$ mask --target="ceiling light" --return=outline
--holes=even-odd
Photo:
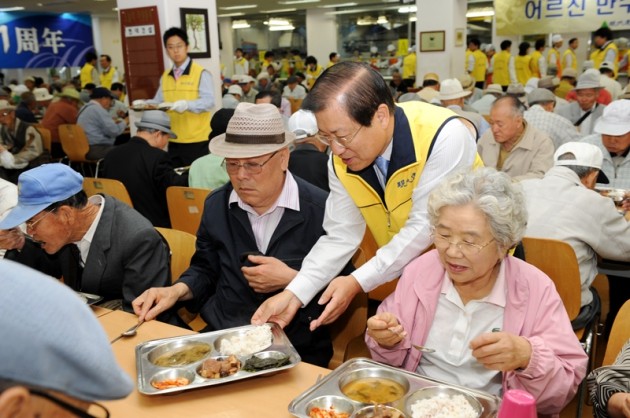
[[[375,22],[378,24],[385,24],[389,23],[386,16],[379,16],[377,21]]]
[[[417,6],[415,5],[411,6],[405,6],[401,7],[398,9],[398,13],[404,14],[405,13],[416,13],[417,11]]]
[[[357,25],[362,26],[373,25],[377,22],[372,18],[370,17],[366,17],[364,18],[359,18],[357,21]]]
[[[415,22],[417,21],[417,17],[415,16],[410,16],[409,18],[409,22]]]
[[[296,8],[285,8],[287,9],[282,9],[266,10],[262,10],[259,12],[264,13],[278,13],[289,12],[293,12],[297,10]]]
[[[229,17],[242,16],[245,14],[242,12],[234,12],[236,13],[218,14],[217,17]]]
[[[284,26],[269,26],[269,30],[272,31],[278,31],[289,30],[293,30],[296,28],[292,25],[286,25]]]
[[[0,12],[7,12],[16,11],[20,11],[25,9],[26,8],[22,7],[16,6],[18,7],[14,7],[0,8]]]
[[[270,25],[271,26],[286,26],[291,25],[291,22],[286,19],[276,18],[272,18],[268,21],[263,23]]]
[[[224,7],[219,7],[219,9],[226,10],[231,10],[246,9],[259,7],[255,4],[251,4],[249,5],[230,6]]]
[[[358,5],[358,3],[354,2],[349,2],[347,3],[343,3],[327,5],[317,6],[320,8],[330,8],[345,7],[349,7]]]
[[[247,20],[234,20],[232,23],[232,29],[243,29],[251,27],[247,21]]]
[[[313,3],[321,1],[319,0],[285,0],[283,1],[278,1],[278,4],[288,5],[292,4],[296,4]]]
[[[491,17],[495,15],[495,14],[494,10],[480,10],[479,9],[475,10],[467,11],[466,16],[468,18],[487,17]]]

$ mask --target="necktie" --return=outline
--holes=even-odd
[[[71,277],[66,278],[70,281],[69,286],[75,290],[81,290],[82,284],[82,277],[83,269],[80,251],[76,244],[70,244],[69,247],[71,255],[71,264],[69,267],[69,274]]]
[[[176,80],[181,76],[183,72],[181,68],[175,68],[174,71],[174,75]]]
[[[381,181],[381,185],[384,189],[387,177],[387,173],[389,162],[388,160],[381,156],[378,156],[375,161],[375,163],[378,169],[382,175],[382,179],[380,176],[379,178],[380,183]]]

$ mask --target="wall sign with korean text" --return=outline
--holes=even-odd
[[[44,68],[69,66],[76,67],[83,65],[85,53],[94,49],[91,18],[86,14],[75,14],[65,13],[61,14],[10,12],[0,13],[0,68]]]
[[[630,29],[630,0],[494,0],[497,35],[524,35],[546,33],[592,32],[601,27],[603,22],[606,22],[611,30]]]

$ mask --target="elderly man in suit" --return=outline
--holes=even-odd
[[[137,212],[125,204],[109,196],[97,195],[88,198],[83,190],[83,177],[65,164],[45,164],[21,174],[18,181],[18,203],[0,224],[0,230],[14,228],[23,223],[30,238],[18,241],[6,257],[38,269],[54,277],[63,278],[65,283],[73,289],[102,296],[109,307],[116,308],[121,307],[131,312],[131,301],[145,290],[153,286],[162,286],[170,283],[167,248],[151,224]]]
[[[559,107],[556,111],[556,113],[568,119],[580,132],[583,136],[592,134],[597,119],[602,115],[605,105],[597,103],[598,93],[603,87],[600,82],[601,76],[598,70],[590,69],[579,75],[577,85],[574,89],[576,92],[577,100],[566,105]]]

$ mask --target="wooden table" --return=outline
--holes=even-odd
[[[136,389],[124,400],[102,402],[110,410],[112,418],[193,418],[197,417],[238,418],[269,418],[290,417],[288,406],[293,399],[316,382],[319,376],[327,375],[330,370],[302,362],[293,368],[275,374],[177,393],[172,395],[152,396],[141,395]],[[155,321],[151,321],[142,325],[134,337],[120,339],[111,346],[121,367],[136,381],[135,346],[142,342],[154,339],[193,334],[194,332]],[[138,320],[134,315],[121,311],[113,311],[106,313],[99,311],[98,319],[111,339],[135,324]]]

